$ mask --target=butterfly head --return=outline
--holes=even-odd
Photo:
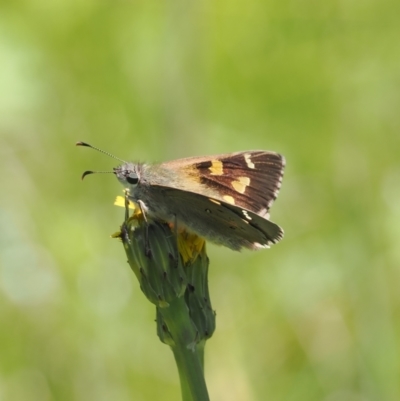
[[[134,189],[138,184],[140,180],[140,175],[138,167],[139,166],[132,163],[127,162],[113,169],[113,171],[117,178],[120,183],[125,187],[130,189]]]
[[[77,142],[76,145],[88,147],[96,150],[122,162],[122,164],[117,167],[113,168],[113,171],[94,171],[90,170],[83,172],[82,179],[90,174],[99,173],[111,173],[115,174],[117,178],[123,186],[131,190],[132,190],[136,187],[140,180],[139,166],[133,163],[127,162],[111,154],[89,144],[85,142]]]

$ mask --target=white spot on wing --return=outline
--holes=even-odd
[[[269,242],[268,244],[261,244],[256,242],[252,244],[252,248],[255,250],[262,249],[270,248]]]
[[[220,204],[222,203],[214,199],[210,198],[209,199],[210,201],[218,205],[222,205]]]
[[[246,210],[242,210],[243,215],[244,215],[247,220],[252,220],[252,218],[251,218]]]
[[[255,167],[254,163],[251,160],[251,154],[247,153],[246,154],[245,152],[244,157],[246,163],[249,168],[254,169]]]

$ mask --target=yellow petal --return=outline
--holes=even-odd
[[[121,207],[125,207],[125,198],[121,196],[117,196],[115,200],[114,205]],[[133,202],[129,202],[129,209],[135,210],[136,208],[134,203]]]
[[[181,255],[185,264],[188,262],[193,263],[205,245],[205,240],[201,237],[197,236],[196,234],[188,233],[186,230],[178,234],[178,248]]]

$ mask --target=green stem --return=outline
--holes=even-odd
[[[204,373],[204,353],[205,345],[206,341],[204,340],[200,342],[197,345],[196,350],[197,348],[197,353],[199,357],[200,362],[203,370],[203,375]]]
[[[176,361],[180,378],[182,397],[182,401],[209,401],[208,393],[204,377],[202,361],[203,351],[197,349],[196,342],[197,331],[190,318],[189,311],[183,296],[171,301],[168,307],[158,309],[173,340],[171,347]]]

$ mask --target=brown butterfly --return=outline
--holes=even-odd
[[[282,239],[284,230],[269,220],[268,210],[277,196],[281,185],[285,163],[284,157],[274,152],[257,150],[209,156],[185,158],[158,164],[132,163],[120,160],[124,163],[113,169],[113,173],[128,191],[128,198],[140,206],[143,213],[153,218],[173,223],[210,241],[237,250],[244,248],[255,249],[266,248]],[[108,153],[83,142],[78,142],[77,145],[90,147],[114,157]],[[86,170],[83,177],[94,172]]]

